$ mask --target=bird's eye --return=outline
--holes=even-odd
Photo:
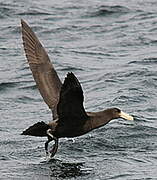
[[[115,111],[118,113],[122,112],[121,111],[120,109],[116,108],[115,107]]]

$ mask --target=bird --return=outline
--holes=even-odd
[[[62,83],[45,49],[29,25],[21,18],[21,26],[23,45],[27,61],[31,70],[38,89],[45,102],[48,106],[52,113],[52,120],[48,123],[40,121],[29,127],[20,134],[25,135],[44,137],[48,138],[45,143],[45,147],[46,155],[52,158],[56,153],[58,148],[59,138],[71,138],[83,135],[95,129],[103,126],[110,122],[111,120],[121,118],[128,120],[134,120],[133,116],[130,115],[115,107],[106,109],[98,112],[86,112],[83,104],[84,102],[84,96],[82,88],[80,83],[78,79],[73,72],[68,72],[63,82]],[[53,147],[49,150],[48,146],[50,141],[54,141]]]

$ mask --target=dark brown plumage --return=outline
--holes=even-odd
[[[24,131],[23,131],[21,135],[26,135],[37,136],[44,137],[42,136],[47,136],[47,135],[46,131],[50,128],[49,125],[42,121],[40,122],[39,122],[31,126],[27,129]]]
[[[63,86],[45,50],[39,41],[35,34],[27,24],[21,19],[22,29],[22,35],[24,48],[29,65],[38,88],[45,102],[53,112],[53,118],[54,120],[47,124],[43,122],[39,122],[30,127],[24,131],[23,131],[22,135],[43,136],[47,136],[48,140],[45,144],[45,150],[48,155],[48,143],[53,140],[55,141],[55,145],[51,151],[51,158],[56,153],[58,146],[58,139],[62,137],[74,137],[82,135],[92,130],[102,126],[106,124],[113,119],[120,118],[120,117],[129,120],[133,120],[133,117],[123,112],[117,108],[113,108],[109,109],[99,112],[86,112],[83,105],[84,98],[82,88],[76,76],[72,73],[68,73],[64,81]]]

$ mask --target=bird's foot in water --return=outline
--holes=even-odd
[[[47,132],[48,137],[48,141],[45,143],[46,157],[48,160],[54,156],[57,151],[58,147],[58,138],[57,138],[51,134],[51,129],[48,129]],[[53,139],[55,142],[55,143],[50,151],[48,151],[48,147],[49,141],[50,143]]]
[[[54,139],[55,141],[55,143],[50,151],[49,151],[51,155],[51,159],[56,153],[58,148],[58,138]]]
[[[50,152],[46,152],[46,161],[49,161],[51,158],[51,153]]]
[[[52,156],[53,158],[56,153],[58,148],[58,138],[56,143],[55,141],[55,143],[52,148],[51,150],[50,148],[49,152],[47,149],[46,154],[46,161],[47,161],[51,160]]]

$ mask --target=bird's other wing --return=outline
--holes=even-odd
[[[78,80],[73,73],[68,73],[61,88],[60,97],[59,102],[57,106],[57,111],[59,118],[59,122],[60,124],[64,123],[69,126],[72,125],[80,125],[85,123],[88,117],[83,106],[84,97],[83,95],[83,91],[80,84]]]
[[[57,104],[59,99],[60,89],[62,84],[49,58],[47,53],[35,34],[32,30],[24,20],[21,20],[22,30],[22,36],[25,53],[31,70],[35,81],[40,92],[45,102],[54,113],[53,115],[55,119],[56,115],[57,117],[56,110]]]

